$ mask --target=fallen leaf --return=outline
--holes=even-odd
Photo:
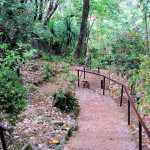
[[[66,127],[66,124],[64,124],[63,127]]]
[[[52,143],[57,144],[60,142],[57,140],[52,140]]]
[[[129,125],[127,125],[128,129],[133,129],[133,127]]]
[[[79,116],[78,118],[77,116],[77,119],[81,119],[82,117],[83,116]]]

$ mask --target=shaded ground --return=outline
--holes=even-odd
[[[81,107],[81,114],[80,112],[81,119],[79,119],[79,131],[75,133],[68,143],[65,147],[64,150],[135,150],[137,149],[137,145],[132,141],[132,136],[130,132],[127,127],[127,123],[123,121],[123,115],[120,109],[110,97],[101,95],[97,92],[92,92],[91,90],[85,89],[81,89],[76,91]]]

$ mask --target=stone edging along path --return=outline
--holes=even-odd
[[[64,146],[64,150],[138,150],[138,146],[132,139],[132,135],[128,128],[127,129],[127,124],[123,119],[123,113],[121,112],[121,108],[117,106],[115,102],[109,96],[105,96],[101,95],[97,92],[93,92],[92,90],[86,89],[77,89],[76,93],[79,100],[79,104],[81,105],[81,109],[79,123],[79,130],[76,132],[74,134],[70,139],[66,145]]]

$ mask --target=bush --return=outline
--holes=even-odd
[[[47,75],[46,76],[48,80],[49,78],[55,76],[57,71],[56,72],[56,68],[52,67],[51,65],[47,63],[44,68],[42,72],[43,75]]]
[[[51,61],[51,56],[49,54],[42,52],[43,53],[39,53],[42,57],[39,59],[47,61]]]
[[[137,82],[135,83],[137,84],[136,91],[137,91],[141,92],[142,96],[141,94],[140,102],[139,106],[140,106],[139,108],[144,111],[148,113],[150,113],[150,64],[149,66],[150,62],[150,56],[146,55],[143,56],[141,56],[140,59],[142,62],[139,67],[139,68],[138,72],[135,76]]]
[[[54,102],[53,106],[56,107],[57,107],[62,111],[68,111],[75,110],[78,106],[78,102],[76,97],[75,99],[75,93],[71,90],[73,89],[68,88],[67,89],[63,91],[64,90],[60,89],[59,92],[54,94],[53,97],[53,104]]]
[[[15,71],[11,70],[10,68],[3,65],[1,65],[0,74],[0,108],[0,112],[6,113],[10,115],[11,120],[15,121],[17,118],[18,114],[20,114],[25,108],[27,104],[27,102],[25,100],[26,96],[26,92],[24,86],[20,84],[20,80]]]
[[[18,43],[24,43],[31,37],[32,33],[32,24],[33,26],[32,19],[32,15],[27,11],[29,7],[29,5],[18,0],[13,1],[11,0],[4,0],[0,1],[0,44],[6,43],[10,50],[11,49],[15,49],[13,48],[18,47],[17,44]],[[21,51],[20,52],[21,54]]]
[[[116,72],[120,72],[124,73],[124,75],[128,73],[129,70],[135,69],[139,69],[139,65],[141,61],[140,62],[139,56],[147,53],[147,51],[144,42],[145,42],[140,33],[136,32],[131,34],[127,33],[123,35],[119,35],[118,39],[115,40],[114,44],[112,44],[112,50],[111,48],[112,55],[117,62]]]
[[[83,57],[83,58],[76,59],[77,63],[80,65],[84,65],[86,60],[87,59]]]

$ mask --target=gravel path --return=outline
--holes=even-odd
[[[80,115],[81,119],[79,119],[79,130],[76,132],[74,134],[70,139],[66,145],[65,144],[64,150],[136,150],[139,148],[138,147],[133,140],[132,142],[132,137],[131,133],[127,127],[127,122],[125,122],[123,118],[124,116],[120,108],[116,104],[109,96],[105,96],[101,95],[97,92],[93,92],[92,90],[86,89],[78,89],[76,93],[79,100],[79,104],[81,105],[81,110]]]

